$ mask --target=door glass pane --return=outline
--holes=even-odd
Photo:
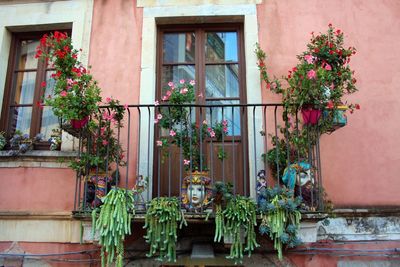
[[[21,41],[21,45],[19,53],[17,65],[17,69],[21,70],[30,69],[36,69],[37,67],[38,60],[35,56],[36,52],[36,48],[39,44],[39,40],[23,40],[25,41]]]
[[[11,105],[18,104],[31,104],[33,103],[33,99],[35,86],[36,75],[36,71],[32,72],[18,72],[15,77],[15,91],[14,102],[11,103]]]
[[[41,128],[40,133],[43,134],[43,138],[44,140],[48,140],[51,136],[53,128],[54,129],[59,129],[59,124],[58,119],[53,113],[50,107],[44,107],[42,113]],[[44,96],[46,97],[53,96],[54,94],[54,89],[55,81],[52,77],[51,79],[51,74],[55,72],[53,71],[47,71],[46,74],[46,88]]]
[[[195,66],[191,65],[179,65],[177,66],[164,66],[162,69],[162,94],[163,94],[168,90],[167,86],[170,81],[177,83],[182,79],[186,81],[194,80],[195,78]]]
[[[11,118],[10,123],[10,130],[12,134],[17,130],[21,132],[23,134],[30,134],[30,129],[32,113],[32,107],[14,107],[9,111],[11,112],[10,117]]]
[[[163,62],[165,63],[190,62],[194,62],[195,58],[195,33],[165,33],[163,36]]]
[[[237,136],[240,135],[240,124],[241,112],[240,107],[233,107],[227,106],[229,107],[219,107],[207,108],[206,115],[208,124],[211,125],[211,121],[213,126],[217,123],[221,123],[223,120],[227,120],[228,124],[228,130],[227,135],[233,135]],[[212,104],[216,105],[227,104],[225,105],[234,104],[239,104],[239,100],[225,100],[221,101],[207,101],[207,104]]]
[[[239,91],[238,64],[230,64],[228,65],[210,65],[206,66],[206,97],[220,98],[231,97],[239,97]]]
[[[237,32],[210,32],[206,34],[206,42],[205,46],[206,62],[237,62],[238,60]]]

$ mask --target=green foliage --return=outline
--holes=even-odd
[[[69,121],[73,119],[79,120],[88,117],[97,111],[98,103],[101,102],[100,89],[87,69],[78,60],[78,50],[73,48],[71,38],[64,34],[56,31],[48,36],[45,34],[41,40],[41,44],[37,49],[36,57],[41,57],[50,62],[55,69],[56,73],[51,75],[55,80],[54,95],[43,96],[46,104],[52,107],[54,114],[65,121]],[[47,86],[44,82],[42,85],[43,89]]]
[[[161,100],[172,106],[166,107],[160,106],[156,115],[155,122],[169,136],[163,136],[155,143],[162,150],[164,156],[168,155],[168,149],[170,145],[176,145],[182,149],[184,163],[186,170],[201,170],[203,171],[208,169],[205,163],[204,156],[204,148],[201,152],[201,147],[205,144],[206,140],[212,139],[215,141],[221,141],[228,131],[228,123],[225,119],[220,122],[213,122],[211,127],[211,123],[204,120],[201,124],[195,123],[195,109],[184,105],[194,104],[196,100],[194,81],[186,82],[182,80],[177,84],[170,82],[166,89],[166,93]],[[219,153],[218,158],[222,160],[227,156],[223,153]]]
[[[133,194],[131,190],[127,190],[120,188],[113,188],[102,200],[104,204],[100,208],[100,214],[98,219],[96,218],[97,214],[97,210],[95,208],[92,212],[92,234],[93,236],[96,229],[100,235],[99,243],[102,247],[101,252],[101,258],[102,266],[113,264],[115,255],[116,255],[116,260],[115,267],[123,267],[124,249],[124,243],[125,235],[131,234],[131,221],[135,213],[134,200]]]
[[[226,257],[233,260],[237,263],[242,261],[244,252],[248,252],[248,256],[250,257],[253,250],[259,246],[256,240],[256,234],[254,228],[257,224],[256,219],[256,213],[257,209],[256,204],[253,199],[237,195],[229,200],[226,207],[223,211],[224,222],[223,227],[224,237],[231,237],[233,240],[230,250],[230,255]],[[245,246],[244,248],[241,239],[242,230],[244,231],[245,239]]]
[[[176,262],[176,250],[177,234],[178,222],[180,229],[186,222],[180,208],[180,202],[178,198],[174,197],[160,197],[152,199],[147,208],[144,228],[147,229],[147,233],[144,237],[147,243],[150,243],[150,250],[147,256],[151,257],[158,253],[158,259],[162,261],[165,260],[171,262]]]

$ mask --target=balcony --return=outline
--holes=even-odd
[[[318,125],[303,125],[297,115],[285,121],[282,118],[283,106],[279,104],[226,104],[194,105],[128,105],[122,125],[117,125],[113,130],[121,153],[120,157],[110,157],[115,151],[114,144],[99,142],[103,129],[99,127],[89,133],[83,130],[75,133],[79,138],[79,155],[77,161],[86,156],[88,152],[95,156],[95,160],[88,161],[77,171],[74,210],[75,216],[85,216],[102,203],[100,199],[115,185],[129,189],[134,189],[137,214],[145,213],[146,203],[153,198],[164,196],[175,196],[179,198],[186,216],[201,217],[212,210],[212,187],[217,182],[229,183],[233,195],[243,195],[257,199],[260,191],[267,186],[284,185],[295,190],[295,195],[303,197],[302,210],[307,211],[320,211],[324,208],[322,192],[322,180]],[[185,125],[175,121],[162,125],[156,123],[158,114],[170,114],[184,111],[191,123]],[[190,191],[199,183],[206,186],[198,196]],[[103,116],[99,122],[110,113],[110,109],[102,107]],[[222,121],[226,127],[219,134],[216,129]]]

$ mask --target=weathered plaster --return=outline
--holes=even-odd
[[[322,222],[318,223],[318,235],[317,239],[320,240],[348,241],[381,240],[400,240],[400,217],[396,216],[392,217],[366,217],[344,218],[331,218],[328,225],[324,225]]]
[[[78,243],[80,242],[80,228],[81,226],[80,221],[70,220],[51,220],[53,219],[45,220],[16,220],[13,219],[9,220],[0,220],[0,241],[10,241],[43,242],[55,242]]]

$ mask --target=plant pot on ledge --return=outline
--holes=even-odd
[[[301,110],[303,121],[305,125],[316,125],[318,122],[321,116],[322,112],[321,110],[309,107],[305,107],[301,109]]]
[[[335,108],[336,109],[329,110],[325,110],[323,114],[323,117],[324,119],[330,117],[328,116],[332,116],[332,124],[328,132],[332,132],[338,129],[347,125],[347,117],[345,113],[348,108],[347,106],[342,105]]]

